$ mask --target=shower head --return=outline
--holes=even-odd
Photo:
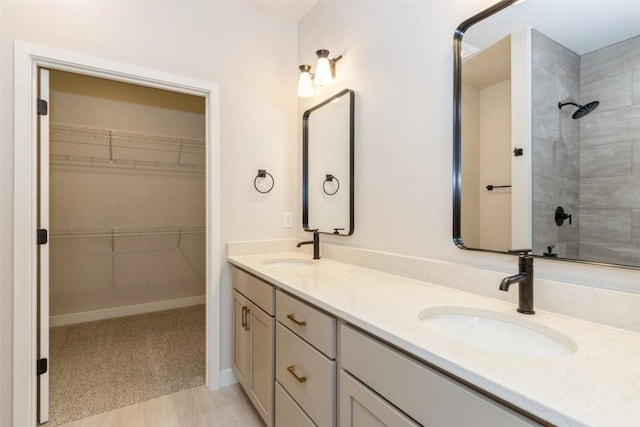
[[[573,119],[577,119],[581,118],[585,116],[597,108],[599,104],[599,101],[594,101],[589,103],[588,103],[580,107],[572,116]]]
[[[579,119],[585,116],[597,108],[599,104],[599,101],[595,101],[582,105],[571,102],[564,103],[558,102],[558,108],[560,109],[567,105],[572,105],[578,107],[578,110],[575,111],[572,116],[573,119]]]

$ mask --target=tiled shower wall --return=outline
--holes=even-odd
[[[535,254],[547,253],[547,247],[554,246],[552,251],[562,257],[576,258],[578,254],[579,223],[577,217],[579,193],[579,140],[580,130],[578,121],[570,118],[576,107],[569,106],[559,110],[558,102],[579,101],[580,79],[580,56],[537,31],[532,30],[532,86],[533,184],[533,249]],[[573,215],[572,225],[566,221],[562,227],[555,224],[555,211],[558,206],[562,206],[566,212]]]
[[[580,244],[580,255],[581,259],[640,265],[640,175],[640,36],[581,56],[580,79],[581,103],[600,101],[598,108],[588,116],[580,120]]]

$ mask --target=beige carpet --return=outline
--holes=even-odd
[[[201,385],[205,384],[205,305],[52,328],[50,332],[50,422],[46,425],[53,426]]]

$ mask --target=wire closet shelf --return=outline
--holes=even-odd
[[[121,227],[64,227],[52,229],[50,233],[51,241],[55,250],[55,256],[68,256],[142,252],[193,249],[204,249],[204,242],[205,226],[188,226],[176,225],[174,226],[143,226]]]
[[[205,169],[205,140],[138,132],[58,123],[50,123],[50,160],[52,165],[65,166],[82,166],[137,170],[202,174]]]
[[[172,226],[91,227],[68,227],[54,228],[50,230],[52,280],[65,284],[65,289],[84,289],[87,283],[110,283],[112,288],[122,285],[142,282],[162,284],[168,280],[176,281],[185,285],[202,282],[205,276],[204,264],[205,254],[205,226],[191,226],[176,225]]]

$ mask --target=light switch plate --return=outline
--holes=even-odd
[[[293,222],[292,212],[284,212],[283,219],[283,224],[284,228],[292,228]]]

